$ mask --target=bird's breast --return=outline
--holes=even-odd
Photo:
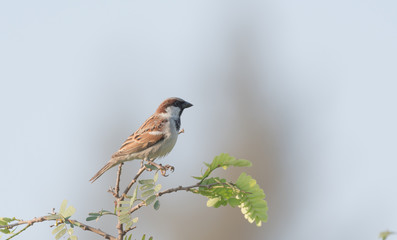
[[[161,143],[155,145],[152,150],[150,156],[151,154],[150,158],[153,158],[162,157],[166,155],[172,150],[176,143],[177,142],[178,134],[176,123],[175,119],[170,119],[164,127],[164,130],[165,136]]]

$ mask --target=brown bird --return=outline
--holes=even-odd
[[[92,183],[108,170],[117,165],[126,161],[137,159],[142,159],[148,161],[152,161],[159,157],[162,157],[168,154],[173,148],[177,140],[181,122],[180,117],[184,109],[194,105],[179,98],[174,97],[167,99],[160,104],[155,113],[144,122],[137,131],[130,135],[117,152],[113,154],[109,162],[90,179]]]

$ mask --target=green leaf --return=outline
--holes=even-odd
[[[89,213],[89,216],[95,216],[96,217],[102,215],[99,213]]]
[[[239,177],[236,182],[236,186],[241,190],[239,197],[241,199],[241,203],[239,206],[246,219],[251,223],[255,221],[257,226],[261,226],[262,222],[267,222],[267,203],[264,199],[265,195],[263,191],[252,177],[243,172]]]
[[[102,216],[103,215],[113,214],[113,213],[107,210],[102,210],[99,212]]]
[[[130,205],[131,207],[136,200],[137,198],[138,187],[136,187],[133,193],[133,195],[130,200]]]
[[[71,238],[68,239],[73,240],[78,240],[77,236],[73,236],[75,235],[69,237]]]
[[[396,233],[388,231],[384,231],[379,234],[379,238],[382,238],[382,240],[386,240],[387,239],[389,235],[394,234]]]
[[[0,221],[5,221],[7,223],[11,222],[15,220],[16,220],[14,216],[14,218],[2,217],[1,216]],[[9,225],[7,224],[2,224],[5,225]]]
[[[211,164],[205,163],[204,164],[208,167],[207,169],[201,177],[194,177],[197,179],[202,180],[208,177],[211,173],[213,171],[218,168],[222,168],[227,169],[227,167],[231,166],[242,167],[248,167],[253,165],[250,161],[243,159],[237,159],[225,153],[222,153],[214,158]]]
[[[153,240],[153,237],[151,237],[147,240]]]
[[[64,213],[67,205],[67,200],[63,200],[63,201],[60,208],[59,213],[63,215],[64,217]]]
[[[145,184],[147,185],[142,185],[140,188],[140,190],[146,190],[151,189],[156,185],[152,184]]]
[[[156,200],[156,196],[154,195],[151,196],[145,200],[146,204],[146,205],[150,205],[152,203]]]
[[[137,223],[139,219],[140,218],[136,217],[132,219],[133,224],[134,223]]]
[[[64,228],[65,228],[65,224],[64,223],[59,225],[52,231],[52,233],[53,235],[57,233]]]
[[[162,186],[161,184],[157,184],[154,189],[155,192],[159,192],[161,190]]]
[[[153,181],[156,182],[157,182],[159,175],[157,171],[156,174],[154,176]]]
[[[10,232],[10,230],[8,229],[0,229],[0,233],[1,232],[5,234],[9,234]]]
[[[148,190],[142,193],[141,196],[143,198],[153,195],[155,192],[152,188],[151,190]]]
[[[45,217],[47,218],[45,219],[50,220],[55,220],[63,218],[59,215],[57,214],[52,214]]]
[[[125,223],[126,223],[130,221],[130,216],[127,214],[123,215],[120,215],[119,218],[120,222]]]
[[[55,238],[56,240],[60,239],[64,234],[65,236],[66,230],[66,228],[63,229],[59,232],[56,234]]]
[[[154,204],[154,206],[153,206],[155,210],[158,210],[160,207],[160,203],[158,199]]]
[[[123,212],[123,211],[127,211],[131,208],[128,206],[121,206],[116,209]]]
[[[70,229],[67,230],[67,231],[69,235],[73,235],[74,229],[72,228]]]
[[[97,219],[99,217],[95,216],[91,216],[93,217],[88,217],[87,216],[86,221],[92,221]]]
[[[138,182],[143,185],[150,184],[154,184],[154,180],[152,179],[147,179],[143,180],[139,180]]]
[[[228,202],[230,206],[235,207],[239,205],[241,201],[235,198],[232,198],[228,199]]]
[[[69,206],[64,212],[62,215],[66,218],[72,216],[76,211],[76,210],[73,206]]]
[[[133,224],[133,223],[134,222],[130,221],[126,223],[125,224],[125,229],[129,229]]]
[[[145,234],[144,234],[141,240],[145,240],[146,236]]]
[[[216,206],[221,199],[219,198],[210,198],[207,202],[207,207],[216,207]]]

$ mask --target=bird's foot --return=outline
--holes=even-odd
[[[160,170],[161,174],[166,177],[169,175],[166,174],[167,170],[169,170],[173,172],[174,172],[175,168],[173,166],[169,165],[168,164],[164,166],[161,164],[154,163],[153,161],[148,161],[148,164],[154,166],[159,170]],[[147,168],[151,170],[148,171],[150,171],[153,169]]]
[[[166,174],[167,170],[169,170],[173,172],[174,172],[175,168],[173,166],[169,165],[168,164],[164,166],[160,164],[160,169],[159,167],[161,174],[165,177],[169,176]]]
[[[171,170],[170,171],[174,172],[175,168],[176,167],[166,164],[168,165],[166,165],[163,167],[167,170]]]

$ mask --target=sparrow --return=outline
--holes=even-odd
[[[169,153],[173,148],[177,140],[181,124],[181,115],[184,109],[193,106],[192,104],[180,98],[172,97],[163,101],[157,109],[155,113],[151,116],[131,135],[126,139],[118,151],[114,153],[108,163],[89,180],[93,182],[99,178],[105,172],[118,164],[136,159],[141,159],[147,161],[154,161],[156,158],[163,157]]]

